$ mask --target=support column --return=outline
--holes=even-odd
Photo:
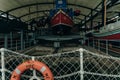
[[[14,33],[10,32],[10,46],[12,50],[13,42],[12,44],[13,40],[13,34]]]
[[[24,39],[23,45],[23,49],[27,48],[25,47],[26,43],[26,42]]]
[[[85,31],[86,33],[87,26],[86,19],[87,17],[85,15]]]
[[[98,51],[100,51],[100,39],[98,39]]]
[[[8,34],[5,34],[4,41],[4,47],[7,48],[8,48]]]
[[[106,52],[108,55],[108,40],[106,40]]]
[[[23,30],[21,30],[21,50],[23,50]]]
[[[33,40],[34,46],[36,44],[35,37],[35,35],[36,37],[35,32],[33,32]]]
[[[91,19],[91,28],[90,26],[91,29],[89,30],[93,30],[93,19]],[[91,10],[91,18],[93,15],[93,10]]]
[[[30,42],[29,41],[29,36],[27,31],[26,34],[26,43],[27,45],[25,46],[29,47]]]
[[[102,27],[104,24],[104,0],[102,0],[102,7],[101,5],[102,9]]]
[[[15,43],[16,41],[16,52],[18,49],[18,41],[16,39]]]
[[[28,33],[27,31],[26,33],[26,40],[28,41],[29,38]]]
[[[89,45],[89,37],[88,39],[88,47]]]
[[[106,0],[102,0],[102,26],[105,26],[106,24]]]
[[[93,49],[94,47],[94,38],[93,40]]]

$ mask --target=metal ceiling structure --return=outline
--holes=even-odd
[[[12,0],[10,3],[10,0],[0,0],[0,11],[1,9],[0,14],[2,16],[6,16],[6,14],[9,14],[11,19],[12,17],[17,18],[23,21],[24,22],[28,22],[32,20],[33,19],[37,19],[41,17],[42,16],[46,16],[46,14],[49,15],[49,10],[54,8],[55,4],[54,5],[54,0]],[[95,23],[102,22],[102,18],[103,14],[102,15],[103,9],[103,1],[105,0],[90,0],[92,1],[88,0],[67,0],[68,4],[69,9],[70,8],[73,8],[75,10],[77,9],[81,11],[81,14],[78,16],[74,18],[74,20],[78,25],[78,23],[82,25],[81,26],[85,25],[89,25],[93,26]],[[120,9],[119,11],[120,6],[119,3],[120,5],[120,0],[107,0],[107,17],[108,19],[119,14],[120,14]]]

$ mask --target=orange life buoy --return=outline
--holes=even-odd
[[[36,69],[36,70],[41,72],[45,80],[54,80],[53,75],[49,68],[47,67],[48,66],[43,63],[38,61],[28,60],[30,61],[27,61],[19,65],[13,72],[10,80],[20,80],[20,77],[21,75],[24,71],[32,68],[32,69]]]

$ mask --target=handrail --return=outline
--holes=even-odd
[[[116,54],[120,55],[120,45],[118,44],[120,44],[119,40],[117,41],[118,40],[107,40],[95,39],[91,39],[90,42],[88,38],[88,42],[89,42],[87,45],[92,47],[99,51],[109,54],[109,53]],[[115,41],[116,43],[113,42]],[[106,42],[107,42],[107,43],[106,44]]]

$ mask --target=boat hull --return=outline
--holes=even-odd
[[[97,38],[104,39],[112,40],[111,39],[113,40],[120,39],[120,29],[116,29],[116,30],[109,31],[102,33],[93,33],[93,36]]]
[[[62,25],[59,25],[52,27],[53,34],[56,35],[70,35],[71,33],[71,27],[64,25],[60,24]]]
[[[70,33],[71,29],[73,26],[73,21],[71,17],[61,10],[59,11],[52,17],[51,22],[51,28],[53,29],[53,33],[59,35],[59,34],[61,35],[64,34],[62,35]]]

